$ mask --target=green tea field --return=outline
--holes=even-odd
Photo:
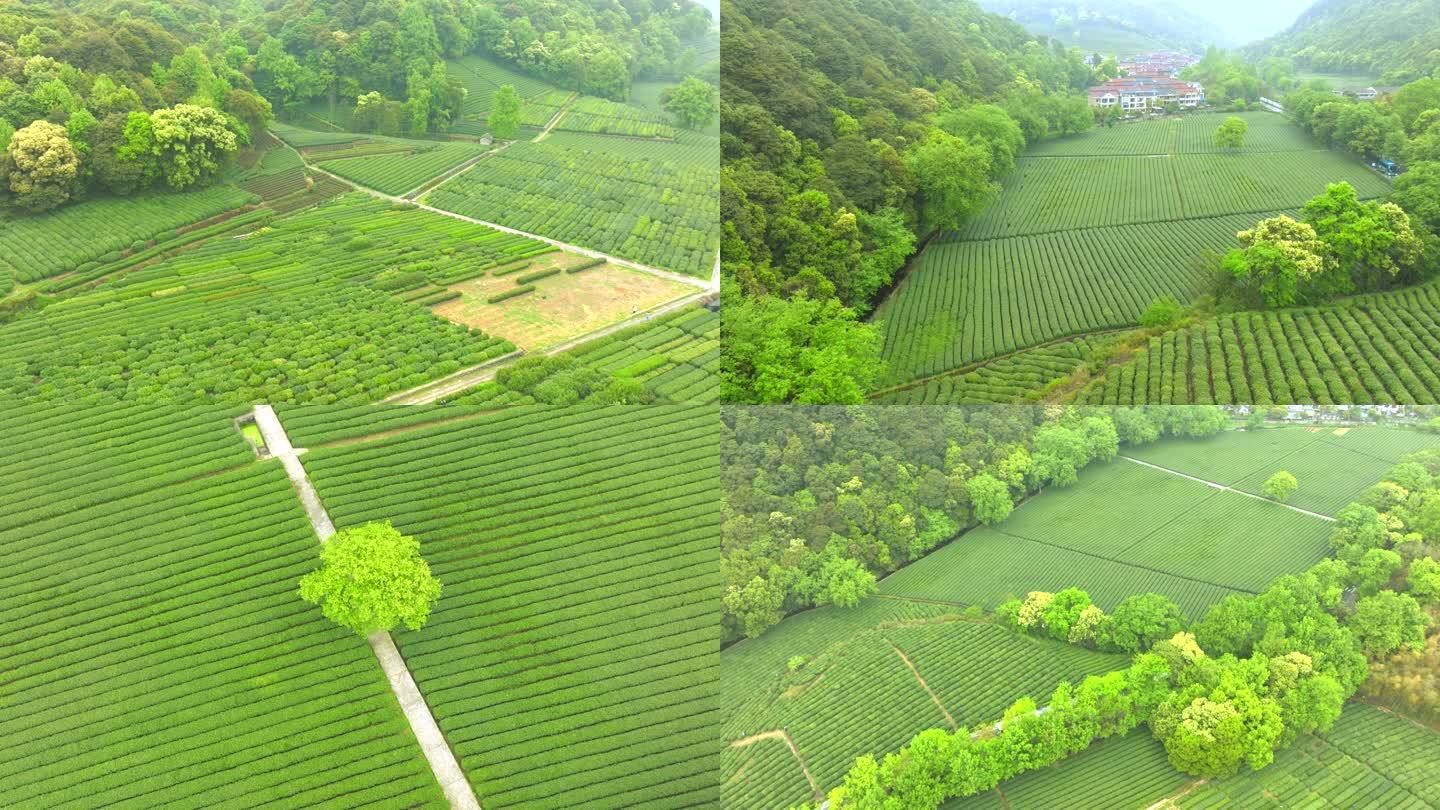
[[[908,275],[876,309],[873,319],[883,324],[884,385],[896,385],[1069,336],[1135,324],[1154,298],[1169,294],[1183,303],[1195,298],[1207,281],[1197,258],[1207,251],[1222,252],[1239,245],[1234,235],[1264,216],[1293,211],[1333,182],[1350,182],[1364,199],[1387,195],[1390,184],[1353,158],[1319,147],[1306,133],[1269,113],[1246,113],[1251,128],[1244,150],[1230,154],[1216,149],[1210,137],[1223,115],[1205,114],[1125,124],[1044,142],[1027,151],[988,208],[957,231],[944,234],[918,257]]]
[[[1146,349],[1126,362],[1112,366],[1082,394],[1082,400],[1098,404],[1168,403],[1275,404],[1304,403],[1440,403],[1440,319],[1434,317],[1440,289],[1432,283],[1396,291],[1353,297],[1333,305],[1227,315],[1151,338]]]
[[[517,409],[423,426],[435,415],[409,408],[419,426],[406,431],[394,418],[378,424],[371,440],[309,451],[302,459],[332,517],[340,527],[382,518],[424,539],[427,560],[446,587],[425,629],[395,634],[407,663],[484,808],[561,806],[682,808],[713,806],[717,798],[718,627],[713,617],[713,594],[718,586],[718,453],[713,437],[715,409],[701,406],[642,408]],[[304,408],[287,412],[286,419],[303,418]]]
[[[7,561],[0,579],[1,646],[6,650],[6,676],[0,684],[0,770],[7,808],[49,808],[256,805],[445,807],[445,801],[370,651],[361,639],[334,625],[295,596],[296,580],[313,566],[318,543],[282,470],[275,464],[259,464],[230,421],[235,409],[173,410],[43,400],[31,403],[8,401],[0,412],[0,436],[8,450],[0,487],[8,508],[0,533]]]
[[[697,156],[701,150],[684,142],[636,142],[576,134],[514,145],[483,160],[421,198],[435,207],[623,257],[637,262],[701,278],[710,278],[719,242],[718,162],[712,145],[708,166]]]
[[[733,645],[721,655],[722,728],[731,745],[722,760],[723,804],[739,808],[783,807],[809,794],[806,770],[823,791],[836,784],[858,754],[892,749],[926,727],[973,726],[998,717],[1019,695],[1048,693],[1060,680],[1073,680],[1127,666],[1126,657],[1025,637],[997,625],[963,620],[955,608],[915,601],[871,597],[852,609],[823,608],[792,616],[762,636]],[[795,745],[798,757],[776,744],[774,730]]]
[[[886,579],[879,588],[885,595],[991,606],[1034,590],[1056,591],[1072,586],[1083,588],[1106,610],[1131,594],[1153,591],[1168,596],[1193,620],[1229,593],[1254,593],[1275,577],[1304,569],[1329,553],[1327,519],[1377,479],[1406,452],[1440,445],[1431,435],[1406,430],[1371,427],[1327,430],[1296,427],[1248,431],[1229,431],[1205,440],[1175,439],[1124,451],[1116,461],[1082,470],[1077,485],[1050,489],[1026,502],[1001,524],[972,531]],[[1294,474],[1301,485],[1286,507],[1240,493],[1259,494],[1268,476],[1284,468]],[[1254,533],[1263,532],[1267,543],[1255,547]]]
[[[427,277],[448,278],[461,271],[480,272],[546,245],[412,208],[400,208],[359,195],[348,195],[284,218],[243,238],[218,238],[169,260],[127,272],[90,293],[65,300],[0,327],[0,390],[10,394],[108,392],[139,401],[204,395],[232,402],[372,400],[512,351],[508,342],[443,321],[418,304],[404,303],[388,291],[425,283]]]

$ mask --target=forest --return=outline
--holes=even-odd
[[[314,99],[334,104],[373,94],[375,111],[391,110],[404,132],[424,137],[460,119],[466,94],[464,77],[451,74],[445,61],[480,51],[546,82],[604,98],[629,100],[632,80],[705,78],[719,66],[702,58],[703,39],[715,23],[708,11],[688,0],[662,5],[634,2],[598,9],[589,3],[518,1],[501,7],[475,0],[383,4],[286,2],[267,7],[190,0],[163,4],[84,2],[57,6],[13,5],[0,9],[0,201],[21,211],[42,212],[90,194],[130,195],[155,187],[178,190],[211,184],[230,166],[238,150],[256,143],[269,120],[293,116]]]

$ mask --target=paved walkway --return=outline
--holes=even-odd
[[[480,810],[480,804],[406,666],[390,635],[385,632],[378,632],[367,638],[439,784],[451,806],[457,810]],[[300,451],[293,447],[278,418],[269,404],[255,406],[254,414],[256,423],[271,455],[279,458],[297,492],[320,542],[325,543],[335,532],[335,528],[298,458]]]
[[[1232,492],[1240,495],[1280,506],[1303,514],[1330,522],[1335,522],[1336,518],[1279,502],[1268,498],[1190,475],[1168,468],[1123,455],[1119,455],[1122,459],[1167,473],[1201,483],[1216,489]]]

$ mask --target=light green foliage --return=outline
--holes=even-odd
[[[70,198],[80,171],[80,158],[63,127],[44,121],[37,121],[12,133],[4,154],[0,156],[0,179],[8,178],[8,186],[0,189],[0,200],[4,200],[6,191],[10,201],[18,207],[34,212],[44,211],[56,207]]]
[[[728,401],[754,403],[858,403],[873,385],[878,363],[879,338],[872,326],[861,323],[835,300],[814,301],[803,298],[788,300],[767,297],[726,302],[722,324],[726,352],[721,367],[722,396]]]
[[[998,523],[1008,517],[1013,507],[1009,490],[1005,484],[988,474],[983,473],[967,480],[966,487],[971,503],[972,511],[978,521],[986,525]]]
[[[1357,639],[1369,657],[1382,658],[1405,648],[1418,652],[1423,648],[1425,630],[1429,623],[1429,618],[1412,596],[1386,590],[1359,600],[1350,623]]]
[[[1411,595],[1418,600],[1426,604],[1432,605],[1440,603],[1440,561],[1430,557],[1422,557],[1412,562],[1409,570],[1407,583]]]
[[[491,99],[491,106],[487,118],[487,123],[495,138],[506,139],[513,138],[518,129],[520,121],[521,101],[514,85],[507,84],[499,87],[494,93]]]
[[[213,180],[238,146],[235,134],[229,128],[225,117],[214,109],[188,104],[179,104],[173,107],[156,110],[150,117],[154,139],[153,151],[159,158],[160,169],[170,187],[178,190]]]
[[[1217,148],[1228,150],[1237,151],[1243,147],[1245,135],[1248,128],[1247,122],[1243,119],[1232,116],[1226,118],[1215,131],[1214,142]]]
[[[429,566],[421,556],[418,539],[400,534],[386,520],[343,529],[325,541],[320,550],[320,567],[301,578],[299,592],[305,600],[320,605],[327,618],[363,636],[392,630],[402,623],[412,631],[423,627],[442,590],[441,582],[430,573]]]
[[[1237,236],[1243,247],[1228,254],[1223,265],[1243,289],[1248,289],[1265,307],[1276,308],[1293,305],[1326,268],[1326,245],[1318,237],[1312,226],[1284,215],[1260,221],[1253,229],[1239,231]]]
[[[955,228],[979,211],[1000,188],[991,181],[991,155],[985,147],[934,129],[923,140],[904,153],[905,165],[916,178],[920,189],[920,204],[922,231],[937,228]]]
[[[1299,483],[1293,474],[1285,470],[1279,470],[1267,479],[1262,489],[1265,495],[1275,501],[1287,502],[1299,487]]]
[[[1440,233],[1440,148],[1435,156],[1427,161],[1413,164],[1395,180],[1391,199],[1409,214],[1412,220],[1434,233]],[[1436,133],[1437,143],[1440,143],[1440,123],[1431,128]]]
[[[987,146],[991,153],[990,165],[992,173],[999,175],[1014,170],[1016,157],[1025,149],[1026,139],[1018,124],[1000,107],[987,104],[978,104],[945,112],[938,117],[937,124],[941,129],[955,136],[974,140]]]
[[[718,92],[714,86],[691,75],[668,92],[668,97],[663,101],[664,109],[677,117],[683,125],[691,129],[702,129],[713,122],[719,111]]]
[[[1151,328],[1172,326],[1178,319],[1183,309],[1179,301],[1172,295],[1167,294],[1155,298],[1140,316],[1139,321],[1140,326]]]

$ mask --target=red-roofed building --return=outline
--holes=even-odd
[[[1199,83],[1169,78],[1129,76],[1110,80],[1101,85],[1088,89],[1091,106],[1108,107],[1118,106],[1122,110],[1143,110],[1158,106],[1161,102],[1187,108],[1199,107],[1205,100],[1203,88]]]

